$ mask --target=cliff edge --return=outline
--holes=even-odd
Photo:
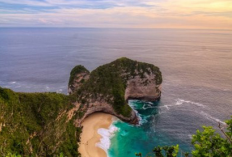
[[[124,121],[134,124],[138,123],[137,115],[134,111],[128,104],[128,99],[137,99],[151,101],[155,101],[160,99],[162,78],[159,68],[151,64],[143,63],[125,58],[120,58],[108,64],[99,67],[90,73],[86,68],[80,65],[73,68],[70,74],[69,87],[69,91],[70,95],[59,94],[54,92],[50,93],[25,93],[15,92],[9,89],[0,87],[0,152],[1,156],[7,156],[8,153],[16,153],[25,156],[59,156],[61,151],[68,157],[81,156],[78,150],[80,139],[80,135],[82,131],[81,122],[88,116],[96,112],[103,112],[114,115]]]
[[[103,65],[94,70],[90,73],[86,68],[80,65],[74,67],[70,74],[70,78],[68,88],[69,93],[73,101],[78,108],[77,113],[78,116],[76,121],[76,125],[80,125],[81,122],[88,116],[96,112],[104,112],[113,115],[126,122],[133,124],[138,124],[138,118],[135,112],[128,104],[128,99],[136,99],[148,101],[156,101],[160,99],[161,95],[161,91],[162,75],[158,67],[151,64],[135,61],[124,57],[116,60],[108,64]]]

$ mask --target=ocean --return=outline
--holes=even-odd
[[[100,129],[99,132],[103,137],[103,143],[99,145],[108,152],[108,157],[134,157],[136,151],[145,154],[151,151],[155,146],[174,145],[179,144],[181,152],[191,151],[193,148],[191,144],[191,135],[195,133],[203,125],[217,128],[218,122],[222,123],[232,115],[232,31],[226,30],[198,30],[176,29],[120,29],[74,28],[0,28],[0,86],[10,88],[15,91],[24,92],[57,92],[67,94],[67,86],[70,72],[73,67],[80,64],[84,66],[91,71],[99,66],[112,61],[120,57],[126,57],[140,61],[151,63],[161,68],[163,77],[162,90],[162,96],[160,102],[147,102],[132,100],[129,103],[138,113],[141,118],[139,126],[132,126],[116,119],[109,129]]]

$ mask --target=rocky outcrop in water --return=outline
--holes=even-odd
[[[96,112],[102,112],[110,114],[115,116],[122,120],[132,124],[138,124],[138,118],[135,112],[128,104],[128,99],[136,99],[148,101],[156,101],[160,99],[161,95],[161,90],[162,76],[159,68],[151,64],[134,61],[127,58],[120,58],[108,64],[99,67],[90,73],[87,69],[80,65],[75,67],[72,71],[70,76],[69,87],[69,93],[73,98],[80,107],[78,111],[77,115],[79,115],[76,122],[77,125],[81,123],[86,117]]]

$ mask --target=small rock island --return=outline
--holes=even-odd
[[[112,62],[108,64],[103,65],[94,70],[90,73],[86,68],[80,65],[73,68],[70,74],[68,89],[70,95],[75,100],[75,105],[78,106],[78,111],[80,116],[75,123],[79,124],[88,116],[96,112],[102,112],[110,114],[115,116],[124,121],[133,124],[138,124],[138,119],[135,113],[128,104],[128,99],[135,99],[149,101],[156,101],[160,99],[161,95],[161,90],[162,76],[159,68],[151,64],[136,61],[123,57]]]

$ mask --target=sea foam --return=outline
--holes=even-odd
[[[181,99],[177,99],[175,104],[173,105],[165,105],[160,107],[164,107],[169,110],[170,108],[171,107],[184,105],[188,105],[189,104],[204,108],[206,108],[206,106],[200,103],[190,101]]]
[[[107,151],[110,147],[111,144],[110,139],[114,136],[115,132],[119,129],[113,125],[115,124],[111,124],[111,125],[108,129],[102,128],[98,129],[97,133],[98,132],[102,137],[100,140],[100,142],[96,143],[96,146],[102,149],[108,154]]]
[[[219,119],[212,116],[202,111],[199,113],[207,119],[213,122],[217,122],[222,124],[226,126],[227,126],[227,124]]]
[[[140,115],[139,112],[135,109],[138,109],[138,106],[135,104],[138,102],[142,102],[138,100],[130,100],[129,102],[129,106],[133,109],[139,120],[139,125],[138,123],[139,126],[143,124],[148,122],[147,119],[149,116],[142,117],[141,113]],[[143,110],[148,109],[144,107],[144,103],[142,109],[145,109]],[[150,107],[150,102],[149,105]]]

